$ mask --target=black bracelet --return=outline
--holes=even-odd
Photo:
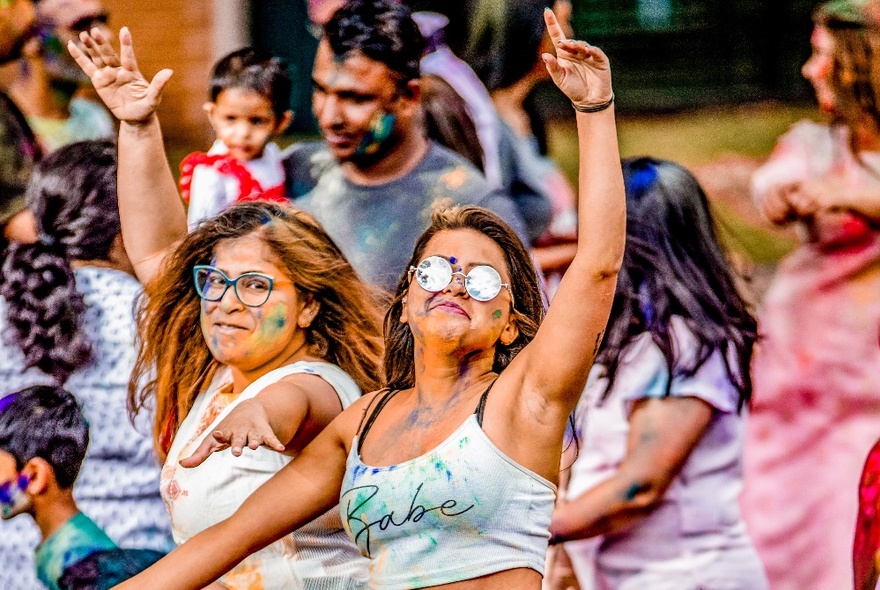
[[[577,111],[583,113],[593,113],[605,110],[613,104],[614,100],[614,95],[613,92],[611,98],[607,102],[599,104],[593,105],[583,106],[572,103],[573,108]]]

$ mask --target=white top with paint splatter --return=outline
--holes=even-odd
[[[668,395],[674,397],[694,397],[710,405],[714,411],[710,424],[665,493],[661,504],[647,516],[627,529],[600,538],[566,543],[566,548],[579,577],[589,589],[593,568],[597,568],[608,588],[619,587],[606,575],[647,570],[656,566],[670,576],[679,571],[690,572],[695,566],[694,555],[715,560],[717,568],[733,559],[743,576],[762,569],[746,532],[738,505],[738,497],[742,488],[742,463],[745,411],[738,411],[739,393],[728,375],[722,354],[715,350],[691,377],[676,370],[671,378],[662,352],[647,332],[637,337],[624,351],[613,388],[603,400],[607,382],[602,365],[594,366],[575,412],[580,451],[572,467],[567,498],[576,498],[613,475],[626,454],[629,429],[629,414],[634,402],[647,398],[660,398]],[[681,317],[674,316],[670,322],[673,344],[683,366],[688,366],[697,354],[698,342]],[[760,574],[754,583],[737,586],[735,574],[727,579],[730,588],[763,588],[766,584]]]
[[[361,463],[356,436],[349,455],[340,500],[340,513],[347,532],[366,556],[370,557],[370,588],[381,590],[404,590],[429,587],[470,579],[516,568],[529,568],[543,573],[556,487],[549,481],[520,465],[500,451],[484,433],[475,415],[471,415],[454,433],[430,452],[409,461],[386,467],[372,467]]]
[[[318,375],[335,389],[344,408],[360,397],[360,389],[344,370],[331,363],[300,361],[272,371],[255,381],[237,396],[223,393],[230,381],[228,369],[222,370],[207,391],[198,397],[175,437],[162,471],[161,492],[171,518],[174,537],[178,544],[232,515],[252,492],[293,459],[289,456],[264,447],[254,450],[246,448],[240,457],[234,457],[229,449],[213,454],[200,466],[190,469],[181,467],[178,462],[193,453],[206,435],[241,402],[254,397],[266,387],[291,374],[305,373]],[[244,560],[219,580],[231,590],[291,589],[362,590],[367,587],[367,563],[343,532],[337,508],[332,510]]]

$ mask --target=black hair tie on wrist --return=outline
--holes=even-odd
[[[573,108],[577,111],[583,113],[593,113],[602,111],[606,109],[612,105],[614,101],[614,95],[613,92],[611,98],[607,102],[599,104],[583,106],[572,103]]]

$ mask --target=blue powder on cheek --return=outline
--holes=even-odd
[[[450,257],[449,262],[452,264],[456,264],[457,262],[457,258],[453,256],[454,257]]]

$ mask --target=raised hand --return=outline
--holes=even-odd
[[[231,451],[234,456],[240,456],[245,446],[255,450],[262,445],[279,452],[283,452],[286,448],[278,439],[273,432],[264,408],[257,400],[247,400],[242,402],[236,407],[222,420],[211,434],[205,437],[200,445],[192,455],[180,461],[181,466],[188,468],[196,467],[206,460],[212,453],[222,451],[231,447]]]
[[[609,60],[602,50],[583,41],[567,39],[552,10],[546,8],[544,12],[545,24],[556,51],[556,56],[546,53],[542,56],[550,75],[554,82],[571,101],[575,106],[588,108],[607,103],[613,96],[612,92]]]
[[[161,98],[161,92],[173,73],[170,69],[164,69],[157,73],[149,83],[139,70],[135,57],[130,30],[124,26],[120,32],[120,54],[116,53],[107,37],[97,28],[80,34],[81,47],[72,41],[68,41],[68,50],[79,66],[89,77],[95,89],[102,100],[115,117],[122,121],[135,124],[146,122],[155,113]]]

